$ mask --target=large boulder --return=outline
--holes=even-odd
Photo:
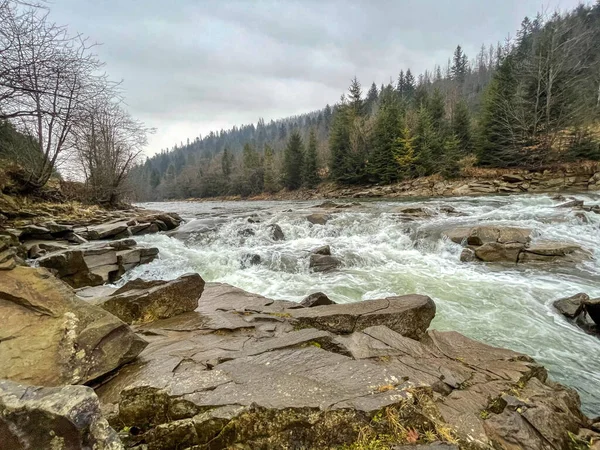
[[[120,450],[124,448],[116,433],[102,416],[98,398],[91,387],[80,386],[40,387],[22,385],[6,380],[0,380],[0,447],[7,450]]]
[[[26,267],[17,267],[0,275],[0,317],[4,318],[0,331],[0,377],[20,382],[49,386],[86,383],[107,373],[134,359],[146,347],[146,342],[131,331],[130,327],[106,311],[78,299],[69,287],[46,270]]]
[[[160,319],[164,319],[195,310],[198,306],[198,301],[204,289],[205,281],[196,273],[183,275],[172,281],[145,281],[138,279],[128,282],[108,297],[94,299],[92,303],[104,309],[129,324],[138,324],[151,322]]]

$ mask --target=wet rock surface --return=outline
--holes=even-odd
[[[531,241],[532,230],[523,228],[496,226],[486,226],[459,227],[444,231],[443,235],[453,242],[466,246],[461,256],[461,261],[466,262],[477,261],[520,264],[535,263],[577,263],[591,258],[592,254],[578,245],[559,241]]]
[[[78,299],[69,287],[46,270],[26,267],[17,267],[12,270],[4,272],[0,278],[0,317],[4,318],[0,331],[0,377],[19,382],[49,386],[68,384],[86,383],[103,375],[134,359],[146,347],[146,342],[134,333],[126,324],[106,311]]]
[[[558,299],[553,304],[557,311],[586,332],[600,336],[600,298],[592,299],[585,293],[579,293],[574,296]]]
[[[427,330],[436,308],[429,297],[413,295],[349,304],[304,308],[292,302],[273,300],[223,284],[208,282],[195,311],[135,327],[150,343],[135,362],[126,365],[96,389],[114,427],[137,430],[124,441],[128,447],[145,446],[150,449],[295,448],[317,449],[378,443],[389,448],[404,448],[408,443],[434,449],[503,447],[508,448],[567,448],[570,430],[576,434],[589,425],[580,411],[577,393],[547,380],[545,369],[527,356],[474,341],[454,332]]]
[[[101,414],[99,400],[91,388],[83,386],[41,387],[27,386],[0,379],[0,447],[7,450],[120,450],[125,449],[116,433]]]

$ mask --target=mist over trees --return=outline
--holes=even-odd
[[[11,163],[12,177],[19,182],[11,188],[25,194],[37,194],[46,186],[51,177],[59,177],[59,171],[72,173],[85,181],[84,200],[105,204],[117,204],[122,196],[127,176],[146,142],[146,134],[151,131],[141,123],[131,118],[123,108],[123,102],[118,83],[110,81],[103,71],[104,65],[94,53],[95,44],[89,42],[85,36],[70,33],[68,28],[52,23],[46,2],[38,4],[7,0],[0,0],[0,157],[4,163]]]
[[[516,37],[494,45],[482,45],[478,54],[468,56],[459,44],[444,67],[439,65],[416,76],[409,67],[400,69],[395,82],[379,86],[373,83],[364,88],[356,77],[351,80],[348,90],[336,105],[326,105],[324,109],[267,123],[261,118],[257,123],[209,133],[155,155],[133,170],[138,199],[149,200],[227,195],[249,195],[286,189],[311,188],[326,180],[344,184],[389,183],[436,174],[449,178],[460,176],[464,168],[477,164],[485,167],[538,169],[563,162],[600,159],[600,1],[592,6],[579,5],[574,11],[524,19]]]

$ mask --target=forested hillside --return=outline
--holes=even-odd
[[[248,195],[314,186],[326,178],[342,184],[386,183],[438,173],[447,178],[459,177],[463,169],[471,166],[540,168],[564,162],[600,159],[600,131],[598,127],[600,112],[600,1],[593,6],[580,5],[574,11],[524,19],[515,37],[495,45],[483,46],[473,59],[458,46],[446,65],[415,76],[408,67],[400,70],[395,84],[363,86],[355,77],[338,103],[310,113],[266,123],[261,118],[257,123],[211,133],[157,154],[132,170],[132,178],[138,201],[225,195]]]

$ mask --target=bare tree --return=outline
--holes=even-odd
[[[2,101],[0,119],[11,119],[20,130],[34,139],[36,144],[35,151],[15,155],[15,159],[20,162],[24,170],[23,190],[32,191],[41,188],[62,164],[68,161],[74,147],[74,127],[81,119],[90,103],[115,87],[101,71],[103,65],[92,51],[93,47],[80,35],[70,36],[65,28],[48,21],[47,11],[34,6],[22,11],[11,2],[4,2],[2,6],[2,23],[0,27],[0,43],[2,66],[0,73],[0,97]]]
[[[127,175],[141,154],[143,148],[147,142],[147,135],[153,131],[140,122],[132,118],[123,108],[118,99],[100,97],[89,104],[77,127],[75,144],[81,169],[85,178],[91,201],[101,204],[115,205],[121,200],[124,190]]]

